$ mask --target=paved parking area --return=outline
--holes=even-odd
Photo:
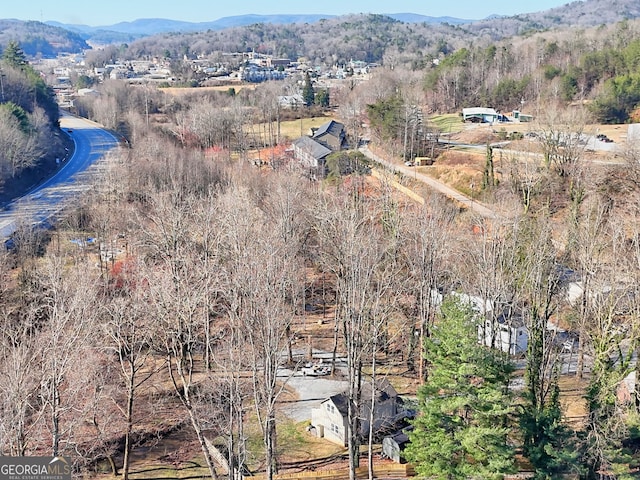
[[[331,396],[342,392],[347,388],[347,384],[346,380],[341,379],[345,371],[345,365],[343,359],[338,359],[336,367],[338,373],[337,378],[326,376],[306,376],[300,371],[295,372],[289,369],[283,369],[279,375],[282,379],[287,381],[287,386],[296,392],[297,396],[297,400],[284,402],[281,406],[281,409],[286,416],[297,422],[303,421],[311,419],[311,409],[317,407],[326,399]],[[331,354],[327,352],[314,352],[314,360],[322,359],[324,364],[330,365]]]

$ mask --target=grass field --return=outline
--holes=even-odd
[[[464,129],[464,124],[461,120],[461,117],[457,114],[446,114],[442,115],[437,115],[429,118],[429,120],[435,124],[439,129],[443,133],[447,133],[458,132]]]
[[[280,122],[280,134],[281,138],[286,138],[290,140],[294,140],[304,135],[309,135],[311,128],[316,128],[329,121],[333,117],[323,116],[317,117],[305,118]],[[260,132],[262,135],[269,130],[265,124],[257,124],[255,127],[255,132]],[[272,128],[273,133],[277,127],[274,121]]]

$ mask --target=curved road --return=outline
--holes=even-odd
[[[0,213],[0,239],[5,239],[11,236],[16,230],[18,224],[34,225],[43,223],[51,219],[63,208],[67,201],[88,190],[91,186],[92,171],[90,167],[119,145],[118,139],[111,133],[105,130],[95,123],[82,118],[73,116],[65,112],[61,112],[60,122],[61,128],[67,132],[74,142],[75,148],[73,154],[69,159],[62,161],[60,168],[54,175],[21,197],[11,202]]]

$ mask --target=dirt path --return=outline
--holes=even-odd
[[[474,212],[483,217],[491,219],[496,219],[500,217],[498,213],[486,205],[465,195],[443,183],[426,175],[416,172],[414,167],[410,167],[398,165],[386,160],[370,151],[367,146],[360,147],[360,151],[370,159],[392,171],[401,173],[408,177],[413,178],[427,185],[434,190],[453,200],[462,206]]]

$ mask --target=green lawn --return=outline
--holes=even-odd
[[[285,121],[281,121],[280,126],[280,132],[281,138],[287,138],[290,140],[294,140],[304,135],[309,135],[311,127],[317,128],[335,117],[324,116],[316,117],[307,118]],[[265,124],[256,124],[254,131],[261,134],[269,130]],[[271,128],[273,132],[277,129],[275,122],[274,122]]]
[[[458,114],[447,114],[443,115],[437,115],[429,118],[429,120],[435,124],[440,130],[443,133],[459,132],[463,129],[464,125],[461,118]]]

